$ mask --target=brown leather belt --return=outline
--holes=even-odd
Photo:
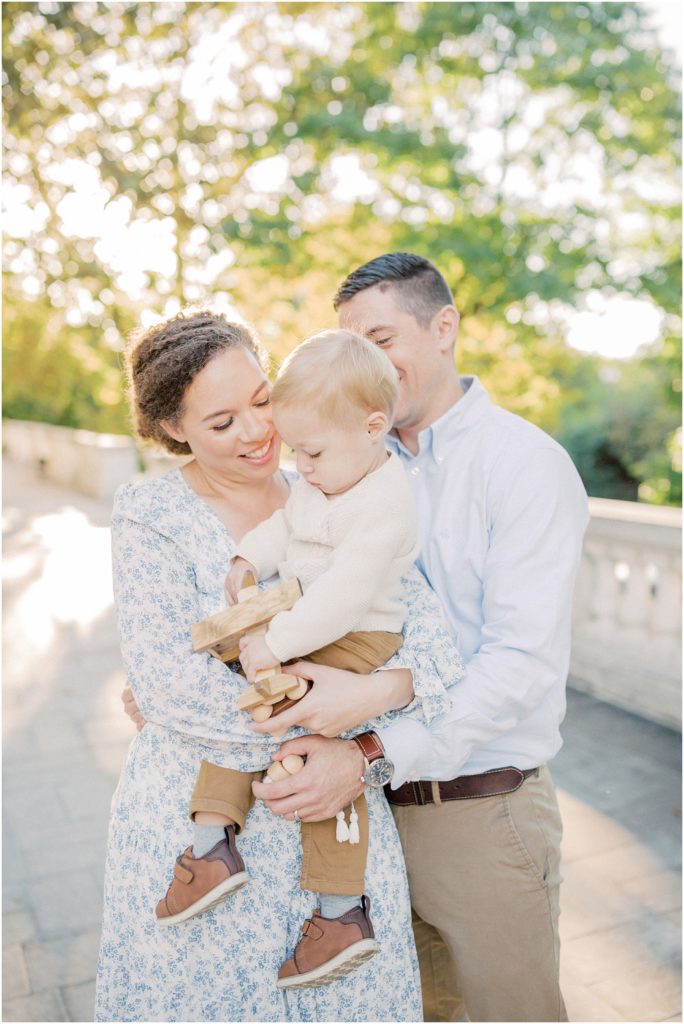
[[[538,775],[539,768],[523,770],[510,766],[504,768],[491,770],[480,774],[463,776],[447,781],[435,783],[428,781],[407,782],[392,791],[390,785],[384,786],[387,799],[390,804],[401,806],[420,805],[435,803],[433,785],[437,790],[441,801],[471,799],[506,794],[516,791],[530,775]]]

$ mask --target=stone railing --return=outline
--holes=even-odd
[[[3,450],[12,460],[33,466],[38,474],[45,478],[96,498],[110,499],[119,484],[130,479],[143,468],[133,438],[123,435],[105,434],[37,422],[5,420],[3,424]]]
[[[582,562],[576,586],[573,619],[573,649],[571,665],[571,685],[602,699],[670,727],[681,729],[681,536],[682,510],[612,500],[590,499],[591,520],[585,538]]]
[[[575,593],[571,685],[648,718],[681,729],[681,510],[590,498],[591,516]],[[131,437],[101,434],[33,422],[5,421],[3,445],[10,458],[32,465],[47,478],[92,496],[110,500],[117,486],[143,471],[148,474],[163,472],[184,460],[161,454],[139,453]]]
[[[118,487],[139,474],[157,475],[183,463],[186,459],[147,448],[139,449],[133,438],[127,435],[105,434],[31,421],[5,420],[3,424],[3,452],[11,459],[34,467],[39,476],[93,497],[109,501]]]

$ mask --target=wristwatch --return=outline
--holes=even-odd
[[[385,755],[384,749],[378,735],[371,731],[353,737],[353,741],[358,745],[364,756],[366,764],[361,780],[370,787],[376,789],[382,787],[391,781],[394,771],[394,764]]]

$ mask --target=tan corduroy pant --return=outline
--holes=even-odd
[[[414,928],[419,954],[426,1021],[463,1020],[463,1004],[471,1021],[566,1021],[567,1016],[559,984],[559,938],[558,934],[561,824],[554,788],[547,768],[542,768],[538,776],[530,776],[516,792],[501,796],[453,801],[432,805],[393,808],[405,856],[414,912]]]
[[[353,802],[359,819],[359,844],[338,843],[336,839],[336,820],[301,823],[302,863],[301,887],[306,890],[330,894],[354,896],[364,893],[364,880],[368,846],[368,816],[366,798],[362,795]],[[264,773],[244,773],[221,767],[202,761],[190,804],[190,818],[200,810],[224,814],[235,822],[238,831],[244,828],[246,816],[254,801],[251,787],[252,781],[261,779]],[[339,640],[308,655],[305,660],[363,674],[383,665],[401,646],[402,634],[372,631],[350,633]]]

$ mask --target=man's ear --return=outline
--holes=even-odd
[[[165,432],[173,439],[180,443],[185,443],[187,439],[185,435],[178,425],[166,419],[160,421],[160,425]]]
[[[460,315],[457,309],[452,305],[446,305],[435,314],[432,325],[437,335],[439,341],[440,349],[445,352],[451,351],[457,339],[460,319]]]
[[[368,433],[373,441],[380,436],[389,432],[391,425],[387,416],[382,411],[375,411],[367,416],[366,424]]]

